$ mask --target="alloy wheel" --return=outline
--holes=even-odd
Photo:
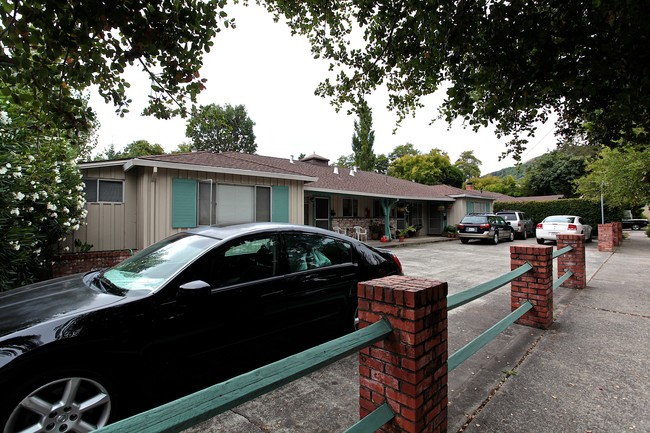
[[[111,401],[107,390],[101,385],[93,380],[79,377],[70,377],[50,382],[27,395],[17,406],[10,415],[2,433],[14,433],[26,431],[34,433],[67,432],[86,433],[97,429],[107,424],[111,409]]]

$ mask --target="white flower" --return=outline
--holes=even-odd
[[[20,212],[21,211],[17,208],[15,208],[10,211],[10,214],[17,216],[19,216]]]
[[[17,192],[15,193],[14,194],[15,198],[20,201],[21,199],[22,201],[25,197],[25,195],[21,192]]]
[[[42,248],[38,248],[34,250],[35,255],[38,255],[36,256],[40,255],[41,249]]]
[[[68,227],[70,226],[70,222],[66,221],[64,223],[63,221],[63,225],[64,227]]]
[[[6,174],[8,170],[7,168],[3,166],[4,167],[0,167],[0,175],[2,175]]]
[[[41,197],[43,198],[47,198],[48,196],[47,192],[43,190],[40,193]]]
[[[76,225],[72,226],[72,229],[75,231],[79,230],[80,227],[79,224],[74,224]]]
[[[5,111],[0,111],[0,125],[7,125],[11,124],[11,119]]]
[[[47,203],[47,207],[46,205],[47,210],[55,211],[57,210],[57,206],[55,204],[51,203]]]
[[[39,197],[38,193],[34,193],[33,195],[32,193],[32,199],[33,201],[37,201],[39,198]]]
[[[22,177],[22,173],[18,171],[17,171],[13,173],[13,175],[15,178],[19,178]]]
[[[31,155],[28,155],[27,159],[31,162],[32,162],[36,159]]]
[[[67,246],[65,247],[64,248],[65,253],[66,252],[69,251],[69,247]]]

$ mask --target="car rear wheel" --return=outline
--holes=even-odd
[[[640,230],[640,225],[638,224],[633,224],[631,227],[632,230]]]
[[[528,233],[525,228],[524,231],[522,233],[522,239],[525,240],[526,240],[528,236]]]
[[[499,241],[499,233],[497,232],[496,231],[493,237],[492,242],[495,245],[497,245]]]
[[[56,432],[88,432],[102,427],[107,424],[111,413],[111,398],[105,386],[94,380],[86,377],[75,377],[71,376],[50,380],[39,386],[29,388],[27,392],[17,393],[21,400],[2,409],[8,412],[0,417],[0,423],[5,422],[2,428],[2,433],[14,433],[26,431],[37,433]]]

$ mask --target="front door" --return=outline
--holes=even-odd
[[[330,228],[330,203],[329,198],[323,197],[316,197],[314,201],[314,225],[319,228],[328,229]]]

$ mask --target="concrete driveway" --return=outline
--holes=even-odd
[[[358,421],[358,386],[357,359],[355,354],[328,367],[254,400],[194,428],[187,432],[289,433],[302,432],[342,432]],[[502,385],[507,372],[516,367],[525,357],[530,348],[538,342],[542,331],[514,324],[488,345],[449,374],[449,432],[456,432],[472,419],[477,411],[495,390]],[[406,275],[449,282],[449,294],[457,293],[510,271],[509,247],[514,243],[506,242],[494,245],[471,242],[465,245],[455,240],[415,245],[393,249],[402,263]],[[453,353],[510,312],[510,284],[480,299],[450,312],[449,317],[449,354]],[[612,253],[599,253],[596,242],[587,245],[586,252],[588,281],[609,257]],[[556,292],[556,310],[562,309],[570,292],[561,288]],[[514,244],[537,245],[534,239],[516,240]]]

